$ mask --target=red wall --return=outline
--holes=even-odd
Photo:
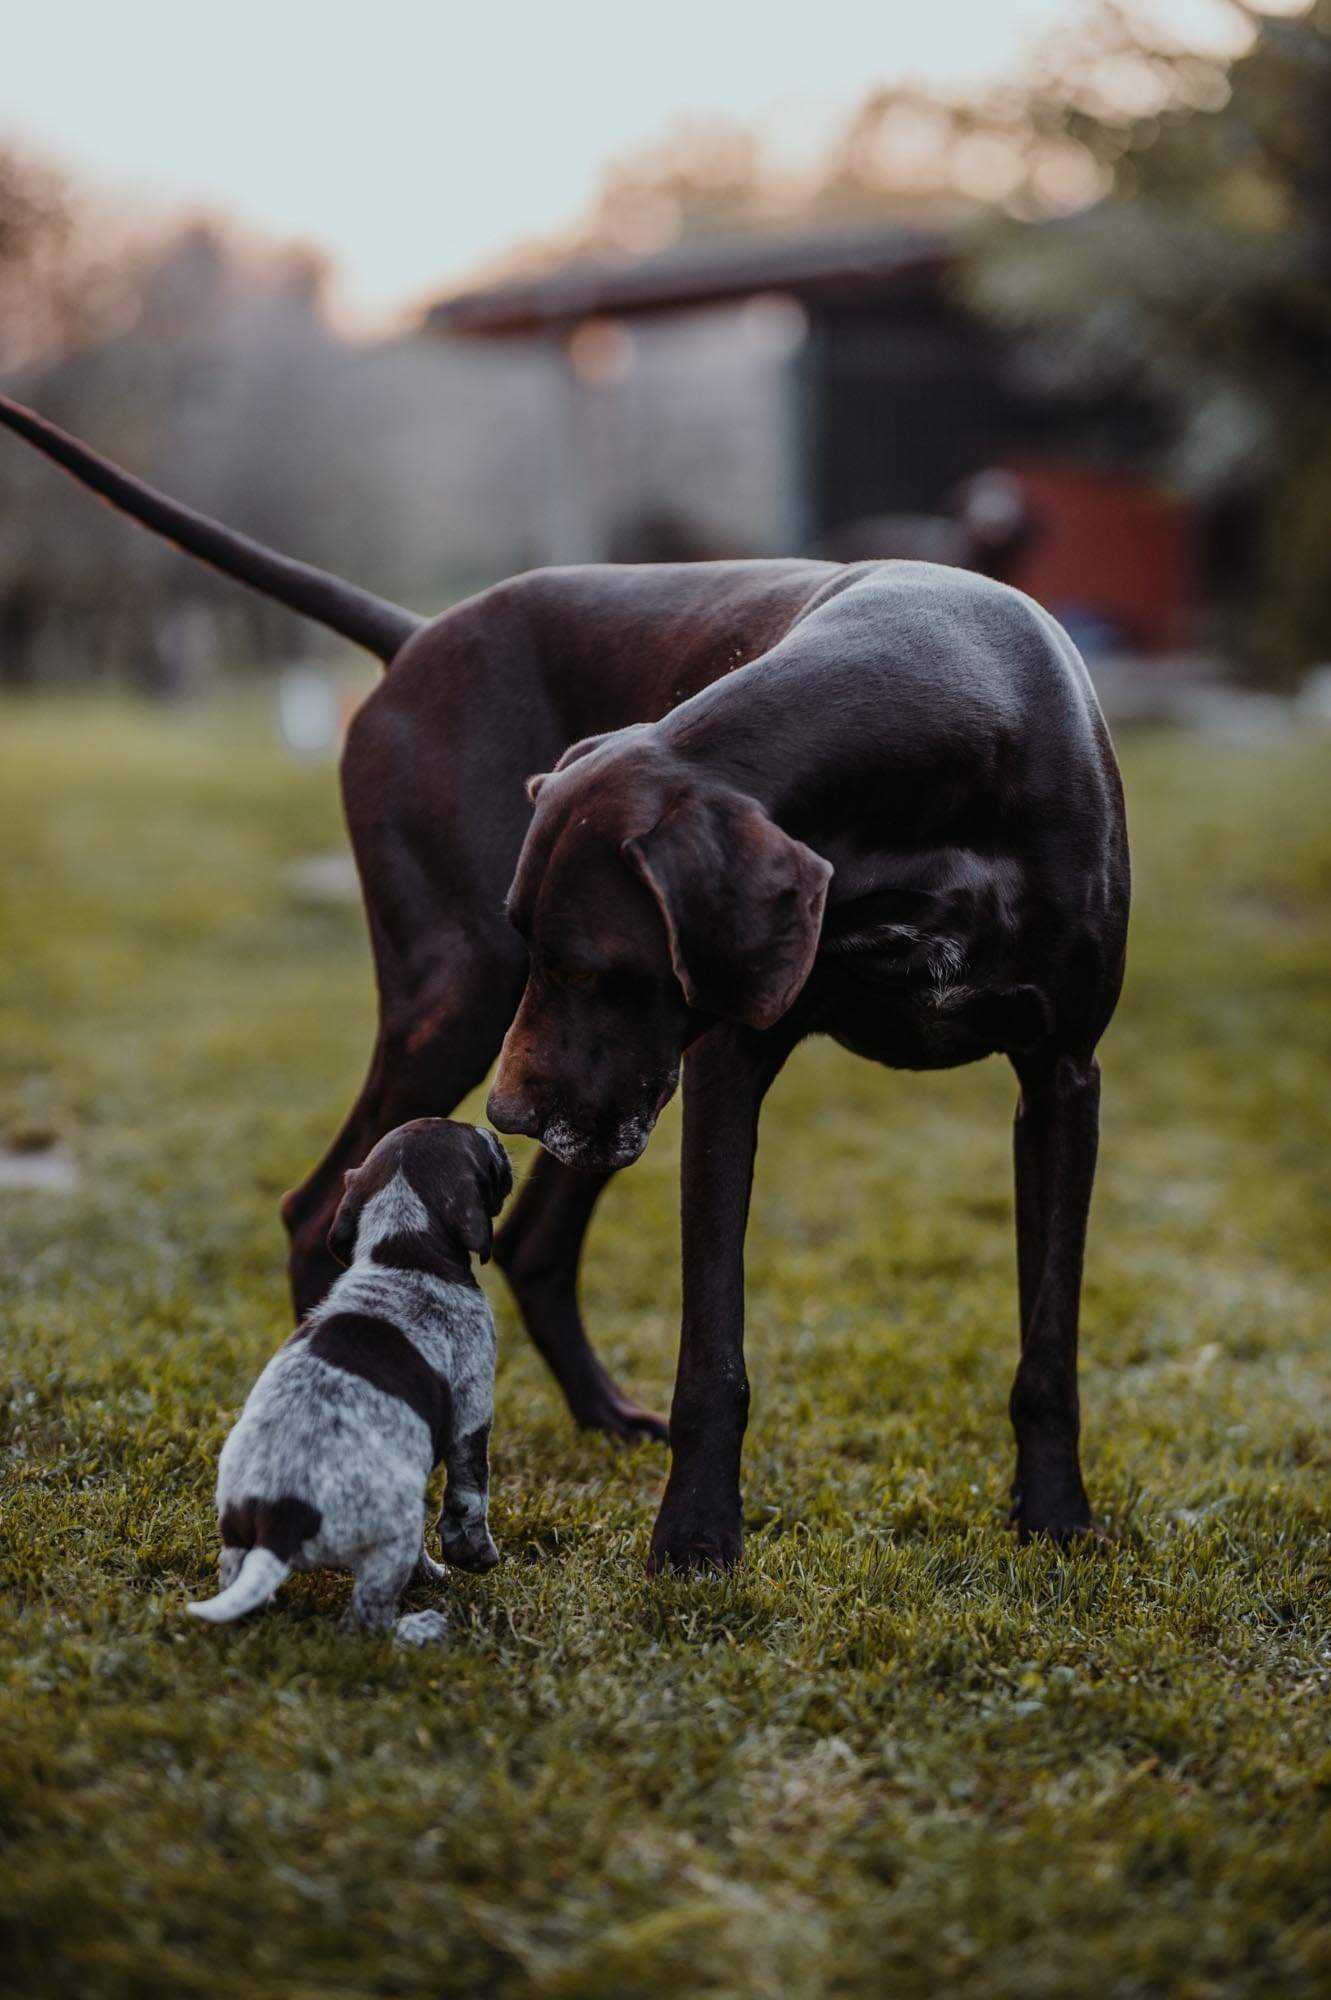
[[[1186,505],[1140,479],[1073,466],[1014,459],[1009,468],[1020,477],[1040,529],[1012,581],[1059,616],[1073,609],[1107,618],[1123,630],[1133,645],[1147,651],[1175,648],[1188,643],[1196,590],[1192,518]]]

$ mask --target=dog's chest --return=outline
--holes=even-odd
[[[893,1068],[928,1070],[958,1066],[985,1057],[1005,1045],[1004,1009],[994,999],[1011,985],[1020,927],[1021,883],[1013,866],[955,850],[901,860],[880,875],[871,889],[830,913],[809,991],[818,1027],[855,1053]]]
[[[960,1066],[993,1053],[1001,1045],[982,1002],[985,996],[970,988],[904,987],[887,969],[863,960],[852,969],[840,967],[820,987],[817,1025],[853,1053],[892,1068],[930,1070]]]

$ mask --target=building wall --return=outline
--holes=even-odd
[[[817,416],[812,508],[817,535],[839,530],[868,516],[895,513],[933,513],[946,509],[960,480],[994,462],[1027,425],[1007,388],[1003,348],[983,327],[944,300],[932,295],[894,300],[887,309],[823,313],[816,326],[810,375],[810,397]]]
[[[633,322],[590,322],[548,347],[554,416],[549,445],[547,559],[554,561],[769,554],[799,546],[804,536],[798,402],[794,388],[805,331],[801,310],[788,301],[757,299],[738,307]]]

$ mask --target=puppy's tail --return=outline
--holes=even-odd
[[[236,1620],[269,1601],[286,1578],[300,1549],[318,1535],[323,1520],[319,1509],[297,1495],[289,1494],[271,1499],[252,1497],[228,1501],[220,1520],[225,1545],[246,1551],[237,1575],[214,1599],[187,1604],[188,1612],[204,1621],[218,1623]]]
[[[188,1603],[186,1608],[190,1614],[204,1621],[216,1623],[228,1622],[241,1618],[270,1600],[290,1572],[291,1565],[267,1548],[255,1546],[246,1553],[239,1572],[232,1583],[212,1599]]]
[[[285,556],[168,497],[129,474],[21,404],[0,395],[0,425],[14,432],[106,501],[199,560],[369,650],[387,664],[424,622],[404,609],[318,569]]]

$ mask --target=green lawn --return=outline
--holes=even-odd
[[[345,1579],[293,1578],[270,1611],[229,1631],[196,1627],[181,1608],[213,1575],[212,1473],[227,1424],[285,1325],[278,1195],[312,1162],[360,1079],[372,999],[359,913],[293,904],[280,864],[340,840],[333,776],[283,762],[244,703],[176,716],[74,702],[0,710],[0,1129],[66,1134],[84,1167],[80,1193],[2,1196],[5,1388],[0,1633],[0,1988],[50,1996],[645,1995],[1290,1996],[1331,1991],[1331,1346],[1326,1293],[1331,1142],[1331,835],[1325,739],[1238,750],[1178,737],[1136,738],[1125,753],[1139,886],[1126,1001],[1104,1047],[1106,1124],[1084,1312],[1085,1469],[1111,1547],[1077,1556],[1015,1547],[1003,1524],[1011,1454],[1005,1407],[1016,1342],[1008,1144],[1013,1085],[1000,1064],[933,1078],[889,1075],[819,1045],[800,1053],[769,1103],[750,1239],[749,1549],[733,1580],[647,1582],[641,1571],[665,1454],[576,1435],[504,1306],[492,1525],[507,1559],[490,1577],[450,1585],[451,1642],[418,1655],[338,1630]],[[607,1197],[586,1260],[589,1321],[618,1370],[660,1405],[667,1401],[678,1298],[674,1111],[646,1158]]]

